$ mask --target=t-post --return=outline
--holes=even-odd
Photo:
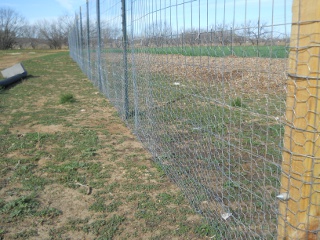
[[[126,5],[125,1],[127,0],[121,0],[122,6],[122,29],[123,39],[122,37],[123,52],[124,72],[124,109],[125,119],[128,119],[129,113],[129,108],[128,89],[128,66],[127,61],[128,63],[127,56],[127,48],[128,44],[127,31],[126,11]]]

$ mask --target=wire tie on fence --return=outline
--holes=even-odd
[[[294,152],[290,149],[284,147],[283,146],[282,151],[284,151],[288,153],[293,156],[297,157],[301,157],[311,159],[314,161],[319,161],[320,159],[319,157],[316,157],[311,155],[303,154],[299,154],[298,152]],[[301,161],[305,160],[303,159],[299,160]]]
[[[304,25],[309,24],[316,23],[320,22],[320,20],[313,20],[311,21],[304,21],[292,22],[292,25]]]
[[[320,47],[320,45],[318,44],[312,44],[314,45],[302,46],[299,47],[295,46],[290,46],[289,49],[291,50],[295,50],[299,51],[306,50],[317,47]]]
[[[315,77],[305,76],[295,74],[291,74],[289,73],[286,75],[292,78],[300,78],[304,79],[319,80],[320,78],[319,77]]]
[[[306,130],[301,128],[295,127],[296,126],[291,123],[292,122],[287,121],[283,123],[286,125],[284,126],[286,126],[292,129],[292,130],[299,131],[305,133],[317,134],[318,136],[320,133],[320,131],[316,130],[312,131],[313,130]],[[315,111],[311,112],[314,113],[314,112]]]
[[[288,193],[282,193],[279,195],[275,197],[281,200],[285,201],[289,200],[290,197]]]

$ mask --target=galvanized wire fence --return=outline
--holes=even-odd
[[[292,16],[292,0],[275,1],[271,0],[209,0],[96,0],[87,2],[75,16],[75,24],[69,36],[70,54],[96,86],[114,105],[122,117],[153,155],[154,159],[174,182],[178,185],[197,212],[203,215],[215,231],[215,239],[273,239],[277,234],[278,201],[276,197],[279,194],[284,130],[285,125],[287,68]]]

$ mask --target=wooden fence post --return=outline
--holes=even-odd
[[[320,111],[320,66],[319,62],[320,52],[320,0],[294,0],[292,9],[293,13],[288,71],[287,93],[286,108],[286,119],[287,123],[285,128],[281,183],[280,195],[279,195],[278,240],[289,239],[320,239],[320,229],[319,225],[320,221]]]

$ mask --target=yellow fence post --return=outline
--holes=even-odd
[[[278,240],[287,239],[320,239],[320,229],[319,225],[320,221],[320,111],[320,66],[319,62],[320,52],[320,0],[293,0],[292,13],[293,13],[290,46],[287,89],[286,112],[286,119],[287,123],[285,128],[281,183],[280,195],[279,195]]]

